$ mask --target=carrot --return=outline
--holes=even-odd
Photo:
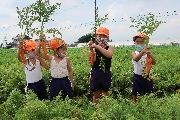
[[[93,51],[91,49],[89,52],[89,62],[92,67],[93,61]]]
[[[93,63],[93,48],[90,48],[89,55],[89,61],[91,67]],[[93,41],[91,39],[88,44],[90,47],[93,43]]]
[[[47,51],[46,46],[46,42],[42,41],[44,42],[41,42],[41,45],[44,52],[45,57],[47,58]]]
[[[22,63],[26,64],[25,63],[26,61],[24,55],[24,51],[25,50],[21,49],[19,51]]]
[[[148,74],[149,74],[152,67],[152,58],[150,57],[146,57],[146,69]]]

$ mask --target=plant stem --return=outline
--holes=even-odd
[[[43,22],[41,22],[41,34],[43,34]]]

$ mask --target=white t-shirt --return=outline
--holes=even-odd
[[[36,59],[35,69],[33,70],[32,71],[33,65],[30,61],[31,60],[26,59],[26,63],[27,62],[25,67],[25,71],[27,84],[30,83],[38,82],[38,81],[42,79],[42,74],[41,70],[40,61]]]
[[[50,63],[51,71],[51,76],[55,78],[60,78],[67,77],[68,76],[68,72],[67,65],[66,57],[64,57],[58,64],[55,60],[53,55],[52,57],[51,64]]]
[[[142,75],[142,71],[141,71],[146,64],[146,60],[147,54],[145,56],[144,54],[138,62],[137,62],[132,59],[132,61],[134,65],[134,73],[140,75]],[[140,53],[137,51],[135,51],[135,54],[137,55]],[[151,74],[152,70],[152,68],[150,71]]]

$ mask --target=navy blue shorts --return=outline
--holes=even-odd
[[[110,87],[111,87],[111,81],[112,83],[111,75],[111,71],[109,70],[105,70],[105,72],[99,69],[92,69],[90,75],[90,90],[93,92],[95,92],[99,90],[104,90],[102,91],[108,92]]]
[[[148,81],[148,80],[143,78],[142,75],[137,75],[135,73],[132,79],[132,95],[137,96],[137,93],[141,95],[154,92],[153,81]]]
[[[40,81],[33,83],[28,83],[27,88],[32,90],[33,92],[37,94],[38,98],[38,99],[43,100],[44,99],[48,99],[48,95],[46,89],[45,83],[43,79],[40,80]]]
[[[61,90],[62,95],[60,96],[64,99],[65,99],[67,95],[71,100],[72,98],[72,89],[70,79],[69,81],[68,77],[60,78],[53,78],[52,76],[52,80],[50,84],[50,100],[53,100],[53,98],[59,95],[59,94]]]

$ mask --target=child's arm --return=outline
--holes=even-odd
[[[17,53],[17,57],[20,62],[22,62],[20,55],[20,50],[18,48]]]
[[[132,52],[131,54],[134,61],[138,62],[140,60],[144,53],[142,50],[137,56],[135,53],[136,52]]]
[[[74,86],[73,83],[74,85],[73,77],[73,73],[72,68],[70,63],[70,59],[68,58],[66,58],[67,63],[67,67],[69,74],[69,79],[70,79],[72,86],[73,91],[74,90]]]
[[[112,58],[112,57],[114,53],[114,47],[113,46],[109,46],[109,49],[107,50],[98,45],[94,44],[90,46],[97,49],[104,55],[104,56],[108,58]]]
[[[137,56],[135,53],[136,52],[132,52],[131,54],[134,61],[138,62],[140,60],[144,53],[146,53],[149,48],[150,47],[148,47],[144,48]]]
[[[43,67],[47,70],[49,70],[49,66],[48,65],[41,57],[37,56],[36,58],[40,61],[41,66]]]
[[[46,60],[50,61],[50,55],[48,55],[48,58],[47,56],[46,58],[44,54],[40,52],[41,45],[40,42],[39,42],[35,51],[36,55],[37,55],[42,58]]]
[[[21,53],[20,52],[22,52],[20,48],[18,48],[18,50],[17,50],[17,57],[20,62],[26,64],[26,60],[25,60],[25,57],[23,56],[24,62],[22,61],[21,55],[20,55]],[[21,45],[18,43],[18,47],[20,47]],[[23,53],[24,54],[24,53]],[[24,62],[25,62],[25,63]]]

